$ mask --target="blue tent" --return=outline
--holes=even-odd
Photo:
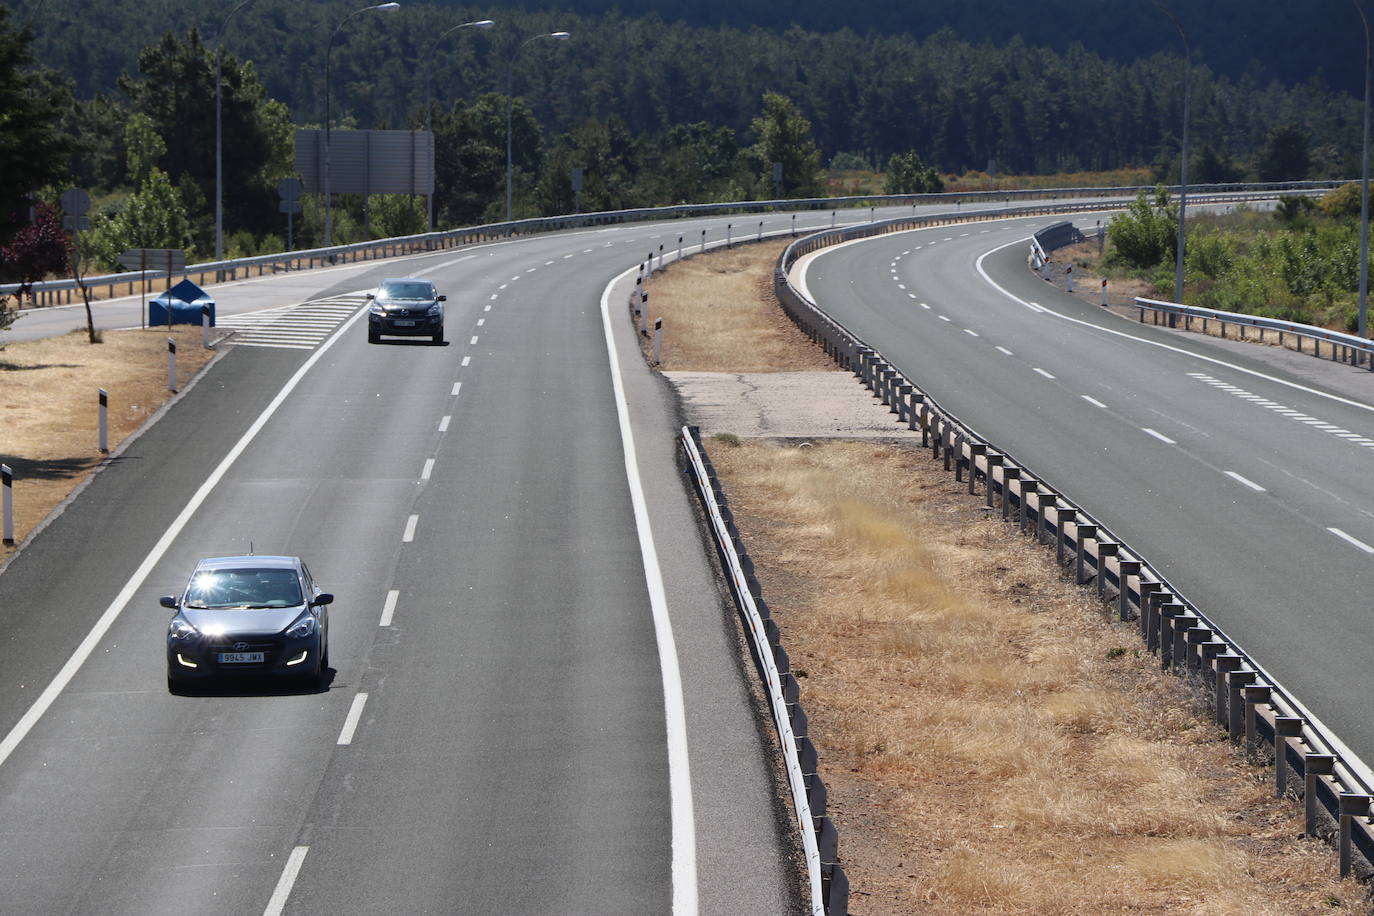
[[[201,324],[202,306],[208,307],[209,325],[215,327],[215,300],[189,279],[183,279],[180,283],[149,301],[148,323],[150,327],[165,326],[169,324],[168,312],[171,316],[170,323],[177,324],[183,323],[197,325]]]

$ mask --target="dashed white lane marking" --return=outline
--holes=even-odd
[[[592,248],[582,249],[582,253],[590,253],[594,250]]]
[[[948,322],[952,321],[951,320],[950,318],[942,314],[938,316],[940,320]]]
[[[1107,405],[1100,401],[1088,395],[1083,395],[1080,397],[1090,404],[1098,408],[1105,409]]]
[[[967,329],[963,329],[964,333],[968,334],[974,337],[980,337],[979,333],[973,330],[965,328]]]
[[[569,259],[574,257],[576,253],[570,253],[562,256],[562,259]]]
[[[519,280],[521,278],[520,275],[516,275],[512,277],[511,277],[509,281],[510,282],[515,282]]]
[[[921,308],[929,310],[931,307],[930,305],[924,302],[919,302]]]
[[[416,530],[418,523],[418,514],[413,514],[408,517],[403,534],[402,539],[403,543],[410,543],[414,541]]]
[[[461,366],[466,367],[470,365],[471,357],[469,356],[464,356],[461,362]]]
[[[461,390],[462,382],[455,382],[452,387],[451,392],[451,396],[458,396]]]
[[[369,694],[360,691],[355,696],[337,741],[337,745],[349,745],[352,741]]]
[[[399,590],[389,590],[385,600],[379,624],[379,626],[386,627],[391,625],[393,620],[395,610],[397,605],[399,594]]]
[[[271,897],[264,911],[263,916],[279,916],[283,912],[308,850],[309,846],[295,846],[290,853]]]
[[[526,269],[525,273],[529,273],[537,271],[537,267],[532,267]]]
[[[498,299],[498,294],[493,294],[488,298],[493,301]]]
[[[498,288],[498,290],[506,290],[509,284],[507,283],[502,283]],[[518,279],[518,277],[516,278],[512,278],[514,279]]]
[[[477,345],[479,337],[475,335],[470,338],[470,345]]]
[[[480,327],[484,326],[485,320],[484,318],[479,318],[477,322],[477,326]]]
[[[1142,431],[1164,443],[1172,445],[1177,444],[1176,441],[1169,437],[1150,428],[1142,428]]]
[[[553,260],[549,260],[544,262],[544,266],[550,266],[554,264],[556,262]]]
[[[1352,536],[1340,529],[1335,527],[1329,527],[1327,530],[1348,543],[1369,554],[1374,554],[1374,547]]]
[[[490,312],[491,310],[491,305],[489,304],[483,307],[485,312]]]
[[[1000,345],[994,348],[1005,355],[1010,356],[1014,355],[1012,350]]]
[[[902,283],[898,283],[897,285],[899,289],[904,291],[906,290],[906,286]]]
[[[446,415],[441,418],[438,427],[438,431],[442,433],[448,430],[451,420],[451,415]]]
[[[1266,492],[1266,489],[1262,486],[1233,471],[1225,471],[1226,476],[1230,477],[1245,486],[1257,492]]]
[[[435,463],[435,458],[428,458],[425,462],[420,477],[421,480],[430,480]]]
[[[1054,375],[1043,369],[1036,367],[1032,367],[1035,372],[1039,374],[1048,379],[1055,379]]]
[[[907,294],[908,298],[915,300],[917,297],[914,293],[908,292]]]

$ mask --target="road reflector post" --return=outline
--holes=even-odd
[[[835,228],[836,224],[836,215],[837,211],[832,210],[832,214],[831,229]]]
[[[762,240],[763,229],[764,221],[760,221],[758,225],[758,233],[756,241],[761,242]]]
[[[102,388],[98,390],[98,446],[101,454],[108,454],[108,444],[108,392]]]
[[[1308,836],[1317,837],[1319,803],[1318,794],[1318,784],[1321,777],[1331,777],[1334,773],[1335,755],[1309,753],[1304,758],[1304,798],[1305,832]]]
[[[647,312],[648,292],[646,290],[641,293],[641,305],[639,313],[640,324],[639,329],[641,335],[648,336],[648,316]]]
[[[201,314],[202,340],[202,345],[204,349],[210,349],[210,310],[208,306],[202,305],[200,310]]]
[[[13,474],[11,468],[7,465],[0,464],[0,486],[3,490],[3,532],[3,545],[8,546],[14,546],[13,525]]]
[[[1338,807],[1339,821],[1339,873],[1341,880],[1349,877],[1352,870],[1352,822],[1355,817],[1365,818],[1369,816],[1371,805],[1374,800],[1370,795],[1342,792],[1339,797]]]
[[[704,228],[701,232],[701,246],[700,251],[704,253],[706,246],[706,231]]]
[[[1104,308],[1108,306],[1108,281],[1104,277],[1101,283],[1100,304]]]
[[[176,382],[176,343],[174,339],[170,337],[167,338],[168,358],[168,390],[174,393],[177,391]]]
[[[658,247],[658,268],[661,272],[664,266],[664,245],[660,244]]]
[[[1069,264],[1066,268],[1065,278],[1066,284],[1066,291],[1073,294],[1074,290],[1073,265]]]
[[[678,242],[677,257],[676,259],[679,263],[682,259],[682,255],[683,241],[684,236],[680,234],[678,238]]]
[[[663,334],[663,319],[660,317],[655,320],[654,326],[653,347],[653,364],[657,366],[661,361],[661,346]]]
[[[791,233],[792,237],[796,238],[796,215],[795,213],[791,215]]]
[[[1275,716],[1275,798],[1282,798],[1286,795],[1289,770],[1287,757],[1290,739],[1296,739],[1301,737],[1304,721],[1301,717]]]
[[[727,223],[727,249],[732,248],[732,224]]]

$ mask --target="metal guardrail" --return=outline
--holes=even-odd
[[[701,444],[697,427],[682,427],[680,442],[740,613],[756,665],[765,688],[782,752],[807,867],[811,916],[845,916],[848,912],[848,881],[837,857],[837,832],[826,812],[828,792],[818,773],[818,755],[808,735],[808,719],[799,702],[799,688],[776,624],[772,620],[756,576],[727,504],[717,475]]]
[[[1194,320],[1200,320],[1203,333],[1207,333],[1209,321],[1218,323],[1223,337],[1229,324],[1240,328],[1240,338],[1246,339],[1246,327],[1258,330],[1258,340],[1263,344],[1266,331],[1276,334],[1279,345],[1285,345],[1285,337],[1290,336],[1295,340],[1297,352],[1304,352],[1303,340],[1312,341],[1311,355],[1322,359],[1322,342],[1329,344],[1327,355],[1331,361],[1340,361],[1355,366],[1366,366],[1374,372],[1374,342],[1359,336],[1294,322],[1137,297],[1133,300],[1139,311],[1139,320],[1144,323],[1146,310],[1154,316],[1154,324],[1160,324],[1161,315],[1167,318],[1168,327],[1176,327],[1178,318],[1183,317],[1185,330],[1192,330]]]
[[[879,195],[736,202],[633,209],[520,220],[321,248],[188,265],[181,274],[203,285],[243,277],[462,247],[466,245],[536,233],[638,221],[679,219],[688,217],[795,210],[814,210],[905,205],[914,208],[921,205],[1008,202],[1015,200],[1130,196],[1154,189],[1146,187],[1032,189],[909,195]],[[1345,182],[1287,182],[1279,183],[1190,186],[1190,193],[1255,194],[1270,198],[1281,193],[1326,191]],[[166,274],[151,271],[109,274],[85,278],[88,289],[105,291],[101,298],[137,294],[144,279]],[[70,304],[78,298],[79,288],[73,279],[37,282],[27,289],[36,305]],[[22,284],[0,284],[0,295],[16,295]]]
[[[945,409],[872,348],[790,284],[789,270],[801,256],[839,242],[917,226],[918,221],[903,220],[820,233],[794,242],[781,255],[775,269],[774,290],[792,320],[844,369],[854,372],[909,429],[921,431],[923,445],[974,494],[981,479],[986,505],[1042,543],[1052,543],[1060,566],[1071,566],[1076,583],[1096,589],[1100,598],[1113,604],[1120,621],[1136,621],[1146,647],[1158,657],[1163,670],[1189,677],[1213,695],[1216,723],[1235,741],[1243,741],[1248,756],[1274,761],[1276,795],[1295,794],[1304,800],[1306,833],[1337,837],[1341,874],[1374,872],[1374,773],[1298,700],[1139,554],[1044,479]],[[960,219],[988,218],[989,213]]]

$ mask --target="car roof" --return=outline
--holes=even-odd
[[[197,566],[197,570],[235,568],[297,568],[301,563],[300,558],[289,556],[259,555],[216,557],[202,559]]]

